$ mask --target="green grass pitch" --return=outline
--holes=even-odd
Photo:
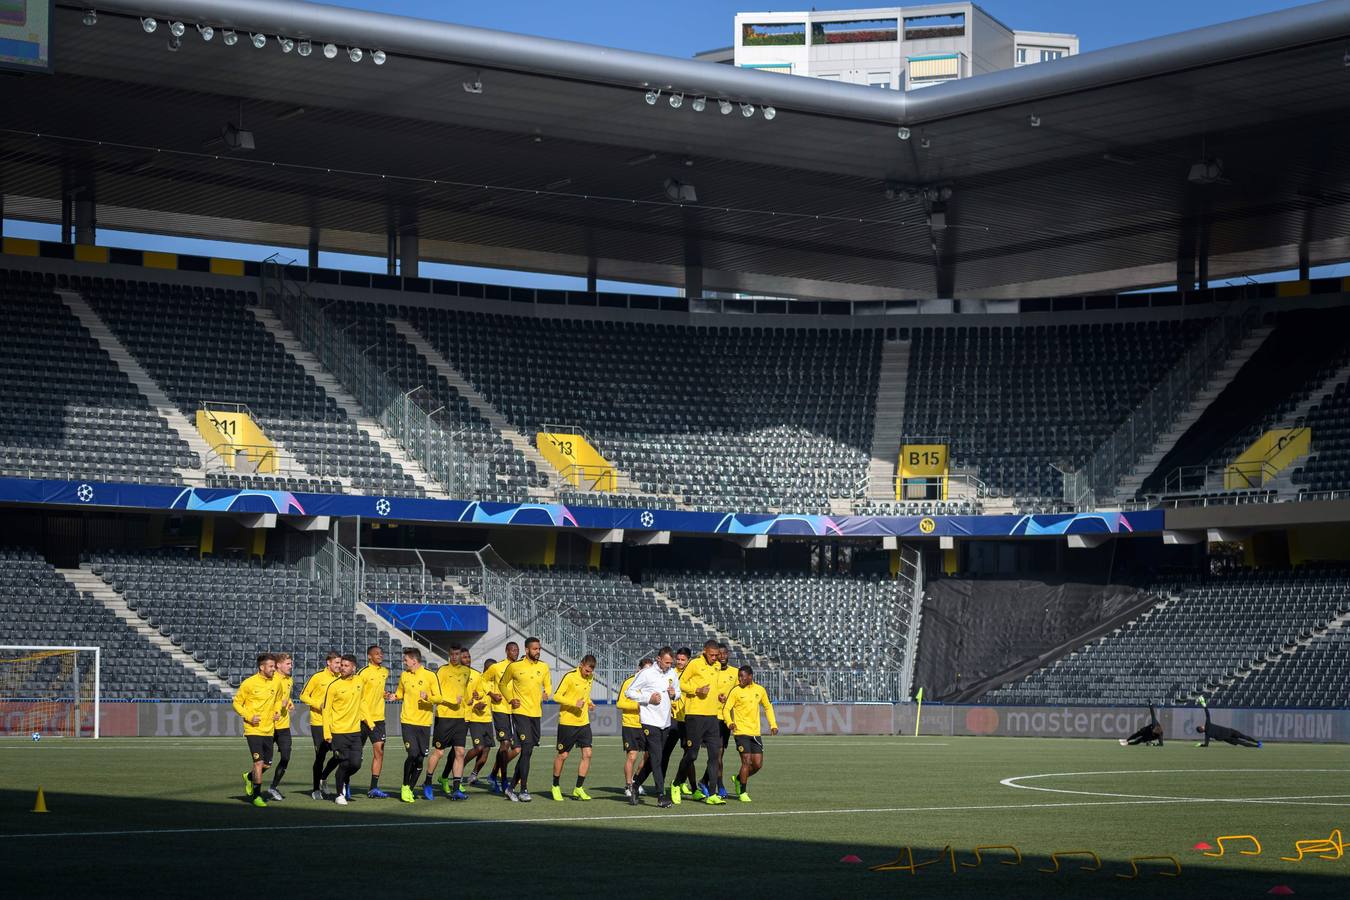
[[[247,759],[243,739],[8,740],[0,742],[0,878],[9,897],[93,892],[185,896],[325,890],[344,897],[375,890],[565,893],[617,897],[655,890],[707,892],[723,896],[825,896],[879,893],[937,897],[1154,896],[1264,897],[1275,885],[1288,885],[1297,897],[1350,897],[1350,852],[1338,860],[1283,861],[1298,840],[1327,837],[1337,827],[1350,838],[1350,749],[1340,746],[1270,745],[1260,751],[1171,741],[1165,748],[1121,747],[1112,742],[1036,738],[766,737],[766,768],[752,783],[753,803],[711,807],[687,801],[678,808],[632,807],[622,800],[619,739],[600,738],[587,783],[593,802],[549,800],[552,747],[541,747],[532,771],[533,804],[512,804],[475,786],[469,802],[366,800],[367,771],[357,778],[358,798],[347,808],[308,799],[311,746],[299,740],[284,787],[288,799],[259,810],[244,803],[240,776]],[[959,863],[973,861],[974,846],[1013,844],[1025,855],[1021,866],[998,865],[996,851],[978,868],[952,865],[947,857],[917,873],[868,871],[910,845],[917,861],[936,858],[950,845]],[[1174,856],[1183,867],[1180,878],[1163,878],[1153,863],[1139,880],[1124,880],[1130,856]],[[1222,860],[1206,857],[1192,845],[1232,834],[1254,834],[1263,846],[1260,856],[1239,855],[1250,843],[1232,842]],[[1061,874],[1042,874],[1053,851],[1092,850],[1101,858],[1101,871],[1082,872],[1079,857],[1065,860]],[[396,792],[403,750],[392,742],[381,785]],[[45,788],[49,814],[30,813],[39,783]],[[561,783],[570,790],[577,768],[574,754]],[[840,863],[847,853],[859,856],[863,864]]]

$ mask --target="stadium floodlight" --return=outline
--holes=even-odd
[[[692,110],[696,112],[703,112],[706,108],[707,101],[706,97],[700,97],[693,100],[691,103]]]
[[[722,115],[729,115],[732,111],[732,105],[730,101],[723,99],[718,101],[719,106],[719,110]]]
[[[364,53],[362,49],[358,47],[348,48],[348,55],[351,61],[355,63],[359,63],[363,59]]]
[[[312,52],[312,45],[310,41],[306,40],[301,40],[297,45],[297,52],[299,56],[304,57],[310,56]]]
[[[479,76],[476,73],[473,79],[462,83],[462,88],[466,93],[475,94],[483,94],[483,85]]]
[[[376,66],[381,66],[385,64],[387,57],[385,51],[377,49],[372,52],[371,56],[373,61]]]
[[[665,178],[664,185],[666,196],[673,201],[680,203],[698,203],[697,191],[693,185],[680,182],[672,178]]]
[[[908,141],[911,137],[911,129],[904,126],[898,127],[897,137],[902,140]]]
[[[283,53],[291,53],[295,48],[295,41],[289,37],[278,36],[277,39]]]
[[[186,28],[183,22],[179,21],[170,22],[169,31],[173,37],[181,38],[186,33]]]
[[[93,26],[97,24],[97,11],[93,9],[87,9],[83,15],[82,21],[85,26]]]
[[[158,26],[157,20],[152,17],[146,17],[141,19],[142,27],[146,34],[151,34],[155,32]]]
[[[776,116],[776,109],[771,106],[766,106],[762,108],[763,117],[767,120],[773,120]]]
[[[170,36],[167,42],[167,50],[171,52],[176,52],[182,47],[182,39],[176,36]]]
[[[920,148],[927,149],[931,147],[931,141],[928,137],[924,137],[920,139]]]
[[[209,42],[213,39],[215,32],[213,27],[209,25],[204,25],[198,24],[196,27],[201,37],[204,41]]]
[[[238,36],[235,31],[227,29],[222,34],[222,40],[225,46],[234,46],[238,40]]]
[[[222,139],[227,149],[238,151],[251,151],[257,148],[253,132],[242,129],[232,123],[227,123],[222,133]]]
[[[251,33],[251,41],[253,46],[258,49],[264,48],[267,42],[267,38],[266,35],[259,33]]]
[[[331,43],[326,43],[323,47],[323,54],[325,58],[332,59],[336,57],[338,50],[335,44]]]
[[[750,118],[754,116],[755,112],[755,108],[753,104],[742,102],[740,106],[742,116],[746,118]]]
[[[654,90],[649,90],[644,94],[644,99],[647,105],[651,106],[655,105],[660,95],[660,91]]]
[[[1028,123],[1030,127],[1036,128],[1041,126],[1041,118],[1034,114],[1028,116]]]
[[[679,109],[683,105],[684,99],[683,93],[672,93],[668,99],[669,104],[672,109]]]

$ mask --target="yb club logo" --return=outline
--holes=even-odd
[[[934,519],[930,517],[923,517],[919,523],[919,529],[924,534],[932,534],[936,528],[936,523]]]

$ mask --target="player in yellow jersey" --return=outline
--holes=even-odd
[[[400,799],[411,804],[415,799],[413,791],[430,747],[432,726],[435,707],[440,698],[437,677],[423,666],[420,648],[410,647],[403,650],[403,669],[395,691],[386,695],[387,701],[401,701],[400,728],[406,752]]]
[[[358,671],[355,677],[362,687],[363,712],[372,725],[368,727],[363,725],[362,739],[371,743],[373,750],[370,788],[367,794],[368,798],[383,799],[389,796],[379,788],[379,784],[386,742],[386,727],[385,700],[389,670],[383,666],[383,650],[378,644],[367,647],[367,664]]]
[[[352,655],[343,655],[340,664],[340,677],[327,685],[322,704],[324,737],[329,741],[338,764],[336,771],[336,804],[346,806],[350,798],[350,780],[362,766],[362,726],[372,727],[374,723],[367,719],[364,710],[361,684],[355,678],[357,659]]]
[[[760,708],[764,710],[772,735],[777,735],[778,729],[774,710],[762,686],[753,682],[753,669],[747,665],[738,669],[738,684],[731,691],[724,706],[723,719],[730,729],[741,758],[741,764],[738,776],[732,776],[732,783],[739,800],[744,803],[751,802],[748,790],[748,780],[761,769],[763,764],[763,747],[760,714]]]
[[[710,792],[715,790],[719,797],[724,799],[728,796],[723,780],[725,752],[730,738],[730,732],[725,722],[719,719],[720,752],[718,756],[718,774],[714,777],[712,773],[712,761],[710,757],[705,769],[701,789],[705,788]],[[714,684],[714,691],[720,704],[724,704],[731,691],[738,683],[737,668],[729,666],[729,646],[724,642],[719,642],[717,657],[719,669]]]
[[[265,653],[257,655],[257,672],[242,682],[233,699],[233,708],[243,721],[243,730],[252,760],[251,770],[243,775],[249,800],[255,807],[265,808],[267,803],[263,796],[262,773],[271,764],[274,732],[280,683],[275,677],[276,663],[273,654]]]
[[[313,765],[313,780],[311,798],[317,800],[327,799],[326,780],[336,766],[336,758],[328,760],[332,747],[324,737],[323,732],[322,697],[328,685],[340,676],[341,655],[335,651],[329,651],[326,656],[326,667],[310,677],[301,692],[300,699],[309,709],[310,732],[315,748],[315,757]]]
[[[691,660],[680,677],[681,692],[685,698],[685,751],[672,786],[688,781],[691,791],[695,786],[698,752],[706,748],[710,765],[720,755],[720,720],[723,704],[719,703],[714,689],[718,671],[717,661],[718,641],[709,638],[704,644],[702,654]],[[711,805],[720,805],[726,802],[715,793],[699,785],[705,802]],[[720,764],[713,774],[720,776]]]
[[[484,661],[483,671],[475,674],[466,689],[469,699],[465,717],[468,728],[468,750],[464,759],[465,769],[472,762],[474,767],[464,778],[463,785],[467,786],[476,782],[487,762],[494,743],[490,691],[495,691],[495,682],[489,684],[486,673],[496,664],[496,660],[490,658]]]
[[[644,743],[640,719],[639,704],[636,700],[628,698],[626,693],[631,684],[646,667],[654,664],[654,660],[649,657],[645,657],[638,662],[636,672],[625,680],[620,688],[616,705],[621,714],[621,725],[622,745],[625,752],[624,777],[624,795],[631,798],[633,790],[641,794],[641,780],[634,780],[634,769],[639,753],[643,752]],[[641,768],[644,773],[650,773],[649,762],[645,758]]]
[[[584,791],[584,782],[589,770],[593,741],[589,713],[595,706],[591,699],[594,671],[598,662],[593,655],[585,655],[578,667],[564,675],[555,693],[555,700],[560,706],[557,736],[557,755],[554,762],[551,795],[553,800],[561,802],[563,798],[560,786],[560,779],[565,762],[574,746],[582,749],[575,789],[571,793],[571,798],[584,801],[592,798]]]
[[[274,742],[278,756],[270,788],[267,792],[269,800],[283,801],[284,797],[278,788],[287,770],[292,748],[292,737],[290,716],[295,704],[290,700],[293,687],[293,659],[289,653],[279,652],[274,654],[276,661],[276,677],[280,682],[278,688],[278,706],[274,736]]]
[[[552,696],[553,686],[549,667],[541,661],[541,643],[537,637],[528,637],[525,641],[525,656],[506,667],[499,680],[499,689],[510,705],[512,712],[512,724],[520,752],[511,782],[504,790],[506,798],[513,802],[530,802],[532,798],[528,791],[527,783],[532,752],[538,746],[541,734],[542,702]]]
[[[437,706],[431,753],[428,760],[422,791],[426,800],[434,799],[435,770],[442,756],[448,756],[440,782],[443,789],[452,801],[469,799],[460,789],[468,728],[465,716],[468,682],[477,674],[465,663],[468,658],[467,650],[456,644],[449,649],[448,663],[437,670],[440,700]],[[454,778],[453,791],[450,778]]]
[[[502,693],[499,683],[502,672],[519,658],[521,648],[513,641],[504,645],[505,659],[499,661],[484,672],[484,685],[487,689],[495,734],[499,747],[489,778],[490,789],[494,793],[504,793],[508,779],[508,765],[519,752],[515,746],[514,731],[511,721],[511,708],[508,701]]]

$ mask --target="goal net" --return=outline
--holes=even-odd
[[[98,647],[0,645],[0,736],[32,736],[99,737],[99,714],[101,653]]]

